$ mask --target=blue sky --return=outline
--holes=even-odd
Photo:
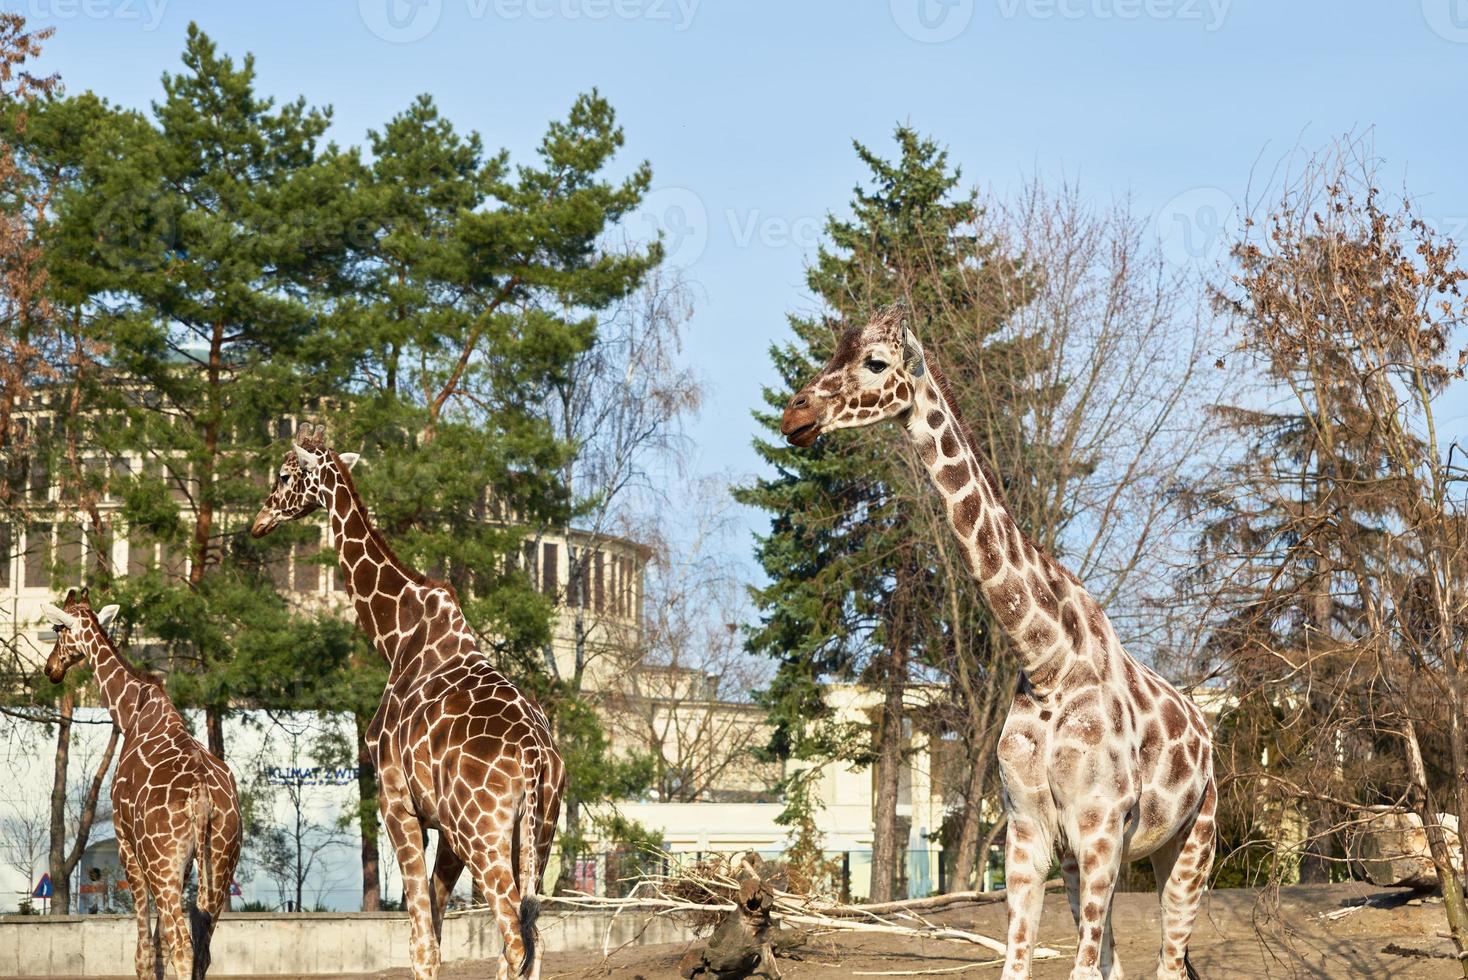
[[[169,0],[24,0],[17,4],[35,26],[56,26],[45,60],[73,92],[91,88],[124,105],[144,106],[160,94],[159,72],[176,68],[188,21],[197,20],[229,54],[255,53],[262,91],[335,107],[334,140],[355,144],[421,92],[430,92],[454,124],[522,156],[578,93],[597,86],[617,109],[628,135],[623,167],[650,160],[655,182],[644,227],[661,226],[699,294],[687,352],[711,393],[692,431],[698,470],[754,471],[752,410],[771,376],[765,348],[784,333],[787,312],[813,308],[802,275],[827,211],[843,208],[861,174],[850,140],[888,149],[894,123],[908,122],[947,145],[969,181],[1002,194],[1028,174],[1075,179],[1098,202],[1127,194],[1155,223],[1178,261],[1208,260],[1221,245],[1212,216],[1231,208],[1291,147],[1318,147],[1344,131],[1371,128],[1388,184],[1406,184],[1432,222],[1463,237],[1468,227],[1468,137],[1461,125],[1468,78],[1468,0],[1408,0],[1400,3],[1255,0],[898,0],[753,3],[707,0],[359,0],[325,3],[204,4]]]

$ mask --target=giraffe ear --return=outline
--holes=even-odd
[[[78,621],[75,616],[50,603],[42,603],[42,612],[48,622],[54,625],[58,625],[73,629],[77,627]]]
[[[98,611],[96,615],[99,625],[106,626],[115,619],[120,610],[119,604],[109,604]]]
[[[349,452],[339,454],[342,464],[350,471],[356,465],[360,458],[360,454]]]
[[[901,322],[901,342],[903,350],[904,365],[909,374],[916,378],[922,376],[925,372],[925,363],[922,349],[910,329],[905,315]]]
[[[300,463],[309,471],[313,471],[318,467],[318,462],[314,454],[298,445],[293,444],[292,449]]]

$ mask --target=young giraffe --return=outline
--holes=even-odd
[[[164,977],[164,949],[178,978],[204,978],[210,964],[210,942],[220,914],[228,908],[230,885],[240,853],[241,821],[235,780],[229,768],[194,739],[161,685],[124,661],[104,629],[119,611],[117,604],[92,612],[87,589],[70,590],[61,608],[48,603],[42,608],[58,636],[44,668],[52,683],[60,683],[71,666],[87,658],[106,707],[124,737],[112,784],[113,821],[119,853],[133,896],[138,932],[134,966],[139,980]],[[197,898],[185,915],[183,892],[191,862],[198,866]],[[162,930],[148,928],[150,895]]]
[[[1105,613],[1077,579],[1023,533],[1003,504],[999,483],[977,453],[945,384],[896,310],[886,310],[864,327],[847,330],[827,367],[789,401],[781,431],[795,446],[808,447],[825,431],[899,420],[946,503],[947,516],[969,570],[997,620],[1022,658],[1023,674],[997,749],[1008,821],[1006,852],[1008,928],[1004,978],[1028,978],[1048,874],[1057,848],[1080,938],[1071,980],[1123,976],[1113,952],[1109,909],[1122,862],[1151,855],[1163,909],[1163,938],[1157,976],[1166,980],[1195,976],[1186,949],[1213,859],[1215,795],[1209,732],[1200,710],[1167,682],[1125,652]]]
[[[537,894],[549,855],[564,786],[564,769],[542,710],[490,664],[465,620],[452,587],[412,571],[397,558],[372,523],[349,473],[358,455],[336,453],[325,446],[324,430],[303,425],[250,532],[260,538],[280,523],[326,507],[341,571],[361,624],[391,666],[386,691],[366,734],[381,785],[380,808],[401,869],[411,926],[411,956],[416,980],[430,980],[438,975],[443,907],[467,862],[479,890],[491,901],[504,944],[497,976],[505,980],[512,970],[536,979],[542,966],[536,941]],[[425,829],[439,832],[431,890],[425,862]]]

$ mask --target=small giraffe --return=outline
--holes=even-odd
[[[361,624],[391,667],[386,690],[366,735],[381,784],[380,807],[403,877],[415,980],[430,980],[438,975],[443,908],[467,862],[478,889],[490,900],[504,944],[497,975],[504,980],[516,969],[524,977],[539,978],[541,967],[535,923],[539,908],[537,896],[551,847],[565,781],[563,762],[553,744],[546,714],[490,664],[465,620],[452,587],[412,571],[397,558],[371,520],[349,474],[358,454],[338,454],[326,447],[323,427],[302,426],[250,531],[261,538],[280,523],[326,508],[341,571]],[[430,886],[425,860],[425,829],[438,830],[438,848]]]
[[[1106,614],[1077,578],[1023,533],[1005,507],[999,482],[978,455],[945,383],[908,328],[902,311],[888,308],[866,325],[845,331],[828,366],[788,402],[780,430],[793,445],[809,448],[823,432],[894,419],[901,424],[942,498],[967,568],[1022,660],[1023,673],[997,748],[1008,821],[1006,852],[1008,924],[1005,979],[1029,977],[1047,879],[1057,848],[1079,939],[1071,980],[1120,979],[1122,970],[1114,955],[1110,921],[1114,886],[1122,863],[1151,855],[1164,915],[1157,977],[1167,980],[1196,977],[1186,951],[1213,859],[1216,797],[1210,734],[1200,709],[1159,676],[1125,652]]]
[[[235,779],[228,766],[207,751],[192,735],[161,685],[125,661],[104,630],[120,609],[111,604],[93,613],[86,589],[69,591],[61,608],[48,603],[42,608],[58,636],[44,668],[50,681],[59,684],[71,667],[86,657],[110,715],[124,737],[112,784],[113,821],[119,852],[133,898],[138,931],[134,965],[139,980],[164,977],[165,952],[178,978],[204,978],[210,965],[210,942],[220,914],[228,909],[230,884],[241,852],[241,820]],[[197,863],[197,899],[185,913],[184,888],[191,863]],[[157,910],[159,923],[149,935],[149,897]]]

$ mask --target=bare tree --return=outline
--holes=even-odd
[[[769,740],[764,710],[753,703],[750,694],[768,681],[766,664],[745,654],[740,626],[748,617],[746,589],[726,548],[732,525],[725,477],[697,479],[678,495],[693,510],[692,527],[683,532],[654,517],[627,532],[653,548],[647,572],[641,641],[617,670],[614,685],[604,696],[604,711],[616,742],[655,759],[658,799],[672,802],[764,799],[780,776],[778,768],[758,761],[754,751]]]
[[[71,900],[71,877],[87,847],[91,844],[94,826],[98,820],[110,819],[110,810],[102,796],[103,785],[110,771],[121,733],[115,725],[110,726],[108,739],[93,769],[85,755],[81,761],[85,771],[93,773],[78,785],[68,785],[67,777],[73,738],[74,693],[69,690],[62,697],[62,705],[57,723],[56,762],[50,801],[49,826],[49,871],[53,884],[52,914],[69,915]]]
[[[591,542],[570,560],[569,581],[585,581],[591,563],[600,559],[597,540],[611,536],[641,510],[659,502],[667,469],[678,470],[678,451],[684,447],[682,423],[697,410],[703,393],[692,372],[679,364],[682,334],[691,311],[689,289],[672,271],[654,270],[643,286],[601,323],[595,344],[577,360],[568,377],[557,387],[551,412],[561,438],[577,448],[566,464],[562,479],[574,496],[573,518],[578,529],[589,534]],[[547,666],[555,677],[579,693],[587,668],[600,649],[618,650],[626,638],[605,636],[609,629],[583,594],[568,596],[573,624],[575,655],[568,671],[547,653]]]
[[[4,853],[7,866],[17,871],[28,885],[38,878],[37,872],[46,867],[49,845],[49,821],[46,813],[40,810],[16,811],[0,822],[0,848]]]
[[[1463,678],[1468,627],[1468,498],[1463,452],[1443,431],[1442,407],[1460,394],[1468,350],[1456,349],[1467,314],[1455,242],[1434,233],[1408,200],[1383,193],[1366,139],[1351,136],[1284,176],[1268,209],[1251,220],[1234,251],[1238,271],[1217,294],[1218,305],[1235,323],[1238,349],[1265,382],[1254,401],[1218,408],[1215,417],[1238,437],[1240,452],[1196,500],[1202,524],[1195,582],[1210,604],[1201,650],[1239,693],[1239,706],[1227,720],[1222,758],[1236,825],[1282,836],[1265,871],[1278,880],[1300,865],[1325,867],[1340,855],[1339,831],[1386,808],[1414,811],[1425,830],[1459,954],[1468,949],[1468,910],[1439,814],[1446,808],[1468,827],[1468,756]],[[1287,837],[1297,823],[1298,850]]]
[[[678,469],[683,422],[699,405],[701,393],[694,375],[679,363],[682,332],[691,311],[689,289],[672,272],[654,269],[641,287],[599,324],[596,341],[558,386],[547,410],[560,437],[577,448],[562,477],[572,494],[576,544],[568,548],[568,589],[553,598],[571,627],[572,662],[559,663],[551,644],[545,651],[546,667],[562,699],[582,700],[589,672],[596,669],[596,661],[609,655],[621,657],[638,646],[635,621],[612,603],[602,604],[595,600],[607,557],[603,547],[640,512],[659,503],[666,471]],[[584,804],[574,780],[563,802],[565,831],[561,839],[573,846],[580,840]],[[552,711],[561,745],[570,754],[601,751],[593,746],[579,746],[575,734],[560,723],[561,712]],[[573,861],[563,861],[564,875],[572,874]],[[540,553],[540,542],[531,542],[532,553]],[[583,713],[576,707],[566,717]]]

